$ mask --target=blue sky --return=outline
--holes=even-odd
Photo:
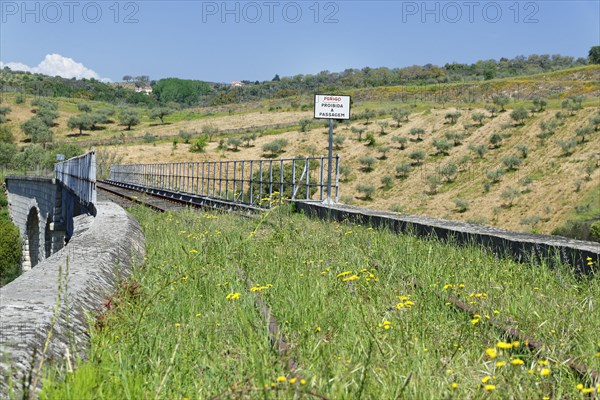
[[[599,0],[581,1],[347,1],[195,1],[14,1],[0,0],[0,60],[3,65],[40,72],[76,76],[91,76],[118,81],[125,75],[148,75],[152,79],[175,77],[221,82],[240,80],[269,80],[276,74],[287,76],[366,67],[400,67],[430,63],[440,65],[453,61],[470,63],[476,60],[534,54],[557,54],[586,57],[591,46],[600,45],[600,4]]]

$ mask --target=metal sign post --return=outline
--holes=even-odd
[[[327,197],[322,204],[334,204],[335,202],[331,197],[333,158],[333,119],[350,119],[350,96],[332,95],[320,95],[315,95],[314,112],[314,119],[329,119],[329,138],[328,161],[328,172],[327,193]]]

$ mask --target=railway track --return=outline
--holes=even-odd
[[[191,207],[201,207],[200,205],[170,197],[147,193],[117,186],[104,182],[99,182],[96,187],[101,190],[101,195],[107,199],[126,206],[133,204],[142,204],[160,212],[185,210]],[[297,375],[298,363],[294,359],[290,350],[290,346],[277,323],[272,310],[260,295],[255,295],[255,305],[264,322],[268,327],[269,339],[274,350],[281,359],[286,370],[291,374]],[[509,322],[494,318],[480,320],[484,323],[488,323],[501,334],[508,338],[520,341],[533,352],[546,356],[551,356],[551,354],[545,354],[550,347],[543,343],[534,339],[515,327]],[[594,385],[600,384],[600,373],[579,362],[576,357],[569,357],[562,362],[574,372]],[[455,297],[438,295],[439,300],[472,317],[481,314],[479,310]],[[254,284],[243,269],[239,269],[238,274],[251,288]],[[416,278],[407,277],[414,287],[427,290]],[[327,399],[327,397],[320,394],[307,392],[306,394],[316,398]],[[211,397],[217,399],[232,393],[228,391]],[[348,283],[348,290],[353,291],[353,285]]]
[[[132,205],[139,204],[147,206],[156,211],[162,212],[173,211],[181,211],[189,208],[189,204],[187,205],[182,202],[172,199],[165,198],[155,195],[148,194],[138,191],[113,185],[103,182],[97,182],[96,186],[99,190],[99,196],[103,199],[112,201],[124,207],[129,207]]]

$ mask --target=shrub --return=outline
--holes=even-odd
[[[514,200],[519,196],[519,191],[513,187],[507,187],[501,194],[501,198],[507,201],[506,205],[509,207],[512,207],[513,205]]]
[[[509,155],[511,156],[503,157],[502,162],[506,167],[509,171],[516,170],[519,165],[520,165],[522,161],[517,157],[513,155]]]
[[[358,192],[363,194],[365,200],[371,200],[373,195],[375,191],[375,187],[372,185],[363,183],[359,183],[356,188]]]
[[[272,158],[275,157],[283,152],[288,143],[286,139],[277,139],[269,143],[263,145],[262,150],[265,152],[269,152],[268,157]]]
[[[411,135],[416,136],[416,140],[419,141],[423,141],[422,136],[425,132],[424,129],[420,128],[411,128],[411,129],[409,132]]]
[[[457,198],[453,200],[457,209],[457,210],[459,213],[463,213],[467,211],[469,207],[469,204],[467,200],[461,198]]]
[[[357,134],[359,143],[361,140],[362,142],[362,135],[365,131],[367,129],[354,126],[352,127],[351,128],[351,132]]]
[[[179,135],[184,141],[184,143],[189,144],[190,139],[192,139],[197,133],[194,131],[189,131],[181,130],[179,131]]]
[[[600,243],[600,221],[571,220],[569,220],[561,226],[554,229],[551,234],[581,240],[592,240]]]
[[[0,232],[3,232],[0,236],[0,286],[3,286],[20,275],[20,265],[22,253],[22,248],[19,230],[9,219],[0,217]],[[4,197],[3,193],[1,196]]]
[[[417,149],[410,153],[409,158],[414,161],[414,164],[420,164],[424,160],[426,156],[424,151],[420,149]]]
[[[520,157],[523,159],[527,158],[529,150],[529,149],[526,145],[520,144],[516,146],[516,148],[519,152],[520,153]]]
[[[483,158],[487,150],[485,146],[481,144],[479,145],[475,145],[471,144],[468,149],[475,153],[478,157],[479,158]]]
[[[568,156],[572,154],[575,147],[576,147],[577,143],[576,141],[571,139],[572,140],[561,140],[557,141],[557,143],[561,148],[563,152],[563,156]]]
[[[382,145],[378,147],[377,146],[377,151],[381,154],[380,159],[383,160],[387,159],[387,152],[390,150],[390,146],[386,145]]]
[[[403,163],[396,166],[396,173],[398,177],[402,178],[406,178],[411,171],[412,169],[411,165],[407,163]]]
[[[400,147],[400,150],[404,150],[406,148],[406,144],[408,140],[406,137],[400,136],[394,136],[393,138],[392,136],[392,141],[398,143]]]
[[[437,152],[437,154],[445,155],[449,155],[449,149],[452,148],[453,144],[447,140],[445,139],[434,139],[432,143],[432,145],[436,148]]]
[[[487,171],[486,176],[492,183],[496,183],[500,182],[501,178],[505,173],[504,169],[498,168],[497,169],[492,171]]]
[[[500,147],[500,143],[501,143],[503,139],[501,135],[497,133],[495,133],[491,135],[490,140],[490,144],[494,147],[492,148],[496,148]]]
[[[457,112],[450,112],[445,115],[445,119],[449,120],[450,123],[454,125],[460,117],[462,115],[460,112],[456,111]]]
[[[342,183],[348,181],[349,178],[351,173],[351,168],[346,164],[341,164],[339,167],[339,172]]]
[[[393,185],[393,177],[389,175],[386,175],[381,178],[381,182],[386,190],[391,188]]]
[[[386,130],[387,127],[389,127],[389,123],[386,121],[380,121],[376,124],[378,124],[380,128],[380,130],[379,134],[381,135],[385,135],[387,134],[385,130]]]
[[[453,182],[456,178],[458,172],[458,168],[456,164],[455,164],[451,162],[446,164],[440,169],[440,173],[446,180],[446,182]]]
[[[437,187],[440,185],[441,181],[438,175],[436,174],[432,174],[434,175],[429,175],[426,177],[427,183],[429,187],[429,194],[433,194],[437,193]]]
[[[209,140],[208,135],[201,135],[190,147],[189,151],[195,153],[200,153],[204,152]]]
[[[374,135],[372,132],[368,132],[366,137],[367,145],[368,146],[372,147],[376,145],[376,140]]]
[[[451,132],[447,132],[443,135],[447,140],[451,141],[455,147],[461,145],[465,135],[464,133]]]
[[[147,132],[143,137],[144,142],[149,143],[155,142],[157,138],[156,136],[152,134]]]
[[[376,162],[374,157],[367,155],[366,155],[359,158],[359,162],[362,166],[362,170],[365,172],[371,172],[373,169],[375,162]]]
[[[472,114],[472,117],[473,121],[477,122],[480,126],[483,126],[483,121],[485,118],[485,114],[484,114],[480,112],[476,112]]]
[[[257,136],[256,132],[250,132],[242,135],[241,138],[242,141],[245,142],[245,147],[249,148],[250,146],[251,148],[250,142],[256,140]]]
[[[591,126],[590,125],[583,127],[581,127],[576,129],[576,137],[581,137],[581,143],[584,143],[586,139],[585,138],[585,137],[590,135],[594,130],[595,129]]]
[[[345,141],[346,137],[342,135],[338,134],[335,134],[333,138],[333,143],[336,149],[341,149],[343,144]]]
[[[300,131],[301,132],[306,132],[310,129],[312,121],[309,119],[302,119],[299,121]]]
[[[524,108],[523,107],[519,107],[511,112],[510,117],[519,125],[523,124],[525,120],[529,115],[528,111]]]
[[[227,140],[227,145],[229,148],[230,146],[232,151],[238,151],[238,149],[242,142],[240,138],[236,137],[229,137]]]

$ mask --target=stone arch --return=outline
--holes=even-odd
[[[28,258],[29,264],[27,267],[31,268],[35,267],[40,260],[40,226],[39,213],[36,207],[32,207],[27,217],[26,228],[26,237],[24,243],[26,247],[26,257]]]
[[[53,241],[52,234],[51,230],[52,218],[51,216],[48,216],[45,227],[44,238],[45,241],[44,245],[45,255],[44,253],[44,258],[49,258],[52,254],[52,247]]]

